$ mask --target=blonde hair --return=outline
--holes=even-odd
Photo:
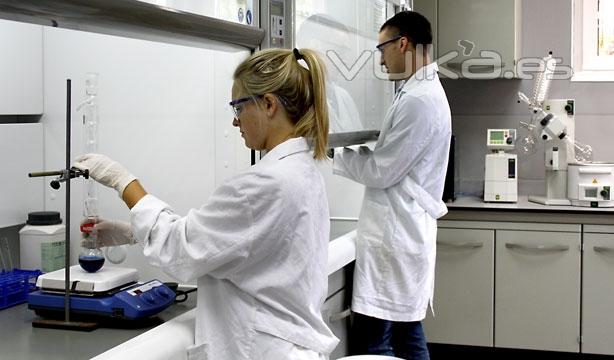
[[[267,49],[254,54],[240,64],[235,71],[233,77],[236,86],[241,91],[243,96],[260,95],[271,93],[277,95],[294,125],[294,136],[306,137],[312,143],[315,159],[325,159],[329,125],[328,113],[325,90],[324,66],[314,50],[306,49],[296,50],[278,49]],[[308,68],[303,67],[299,62],[299,58],[304,60]]]

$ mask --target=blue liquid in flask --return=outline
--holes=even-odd
[[[79,263],[82,268],[86,271],[92,273],[96,272],[101,269],[106,259],[102,256],[96,256],[88,255],[86,256],[80,256],[79,259]]]

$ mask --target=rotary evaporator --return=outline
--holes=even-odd
[[[614,183],[614,163],[593,161],[593,151],[590,145],[582,144],[575,140],[575,122],[576,104],[574,99],[547,99],[550,84],[555,72],[556,62],[551,53],[543,59],[543,68],[536,78],[531,99],[522,92],[518,93],[519,101],[527,104],[532,114],[531,121],[519,123],[526,131],[526,135],[520,139],[520,150],[526,154],[532,154],[536,152],[538,142],[543,142],[544,146],[545,188],[545,194],[537,196],[533,195],[529,196],[529,201],[546,205],[566,205],[592,207],[614,207],[614,201],[611,194],[611,190]]]

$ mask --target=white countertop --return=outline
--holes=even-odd
[[[152,360],[161,359],[187,359],[187,347],[194,344],[195,319],[196,308],[189,311],[107,351],[93,358],[97,360],[108,359],[132,359],[139,358]],[[328,274],[331,275],[351,262],[355,259],[355,244],[356,230],[352,231],[334,239],[329,244]]]
[[[614,207],[608,208],[598,208],[571,206],[554,206],[546,205],[530,202],[528,200],[528,196],[518,196],[518,202],[514,203],[500,203],[484,202],[482,198],[471,196],[458,196],[454,202],[445,203],[449,210],[462,210],[466,209],[477,210],[500,210],[523,211],[566,212],[576,212],[580,213],[585,212],[597,212],[614,213]]]

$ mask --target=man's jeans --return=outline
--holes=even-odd
[[[350,334],[351,347],[350,351],[352,355],[365,354],[372,354],[394,356],[405,359],[418,360],[429,360],[429,353],[426,344],[426,339],[420,322],[394,322],[375,318],[364,315],[358,313],[354,313],[351,335]]]

